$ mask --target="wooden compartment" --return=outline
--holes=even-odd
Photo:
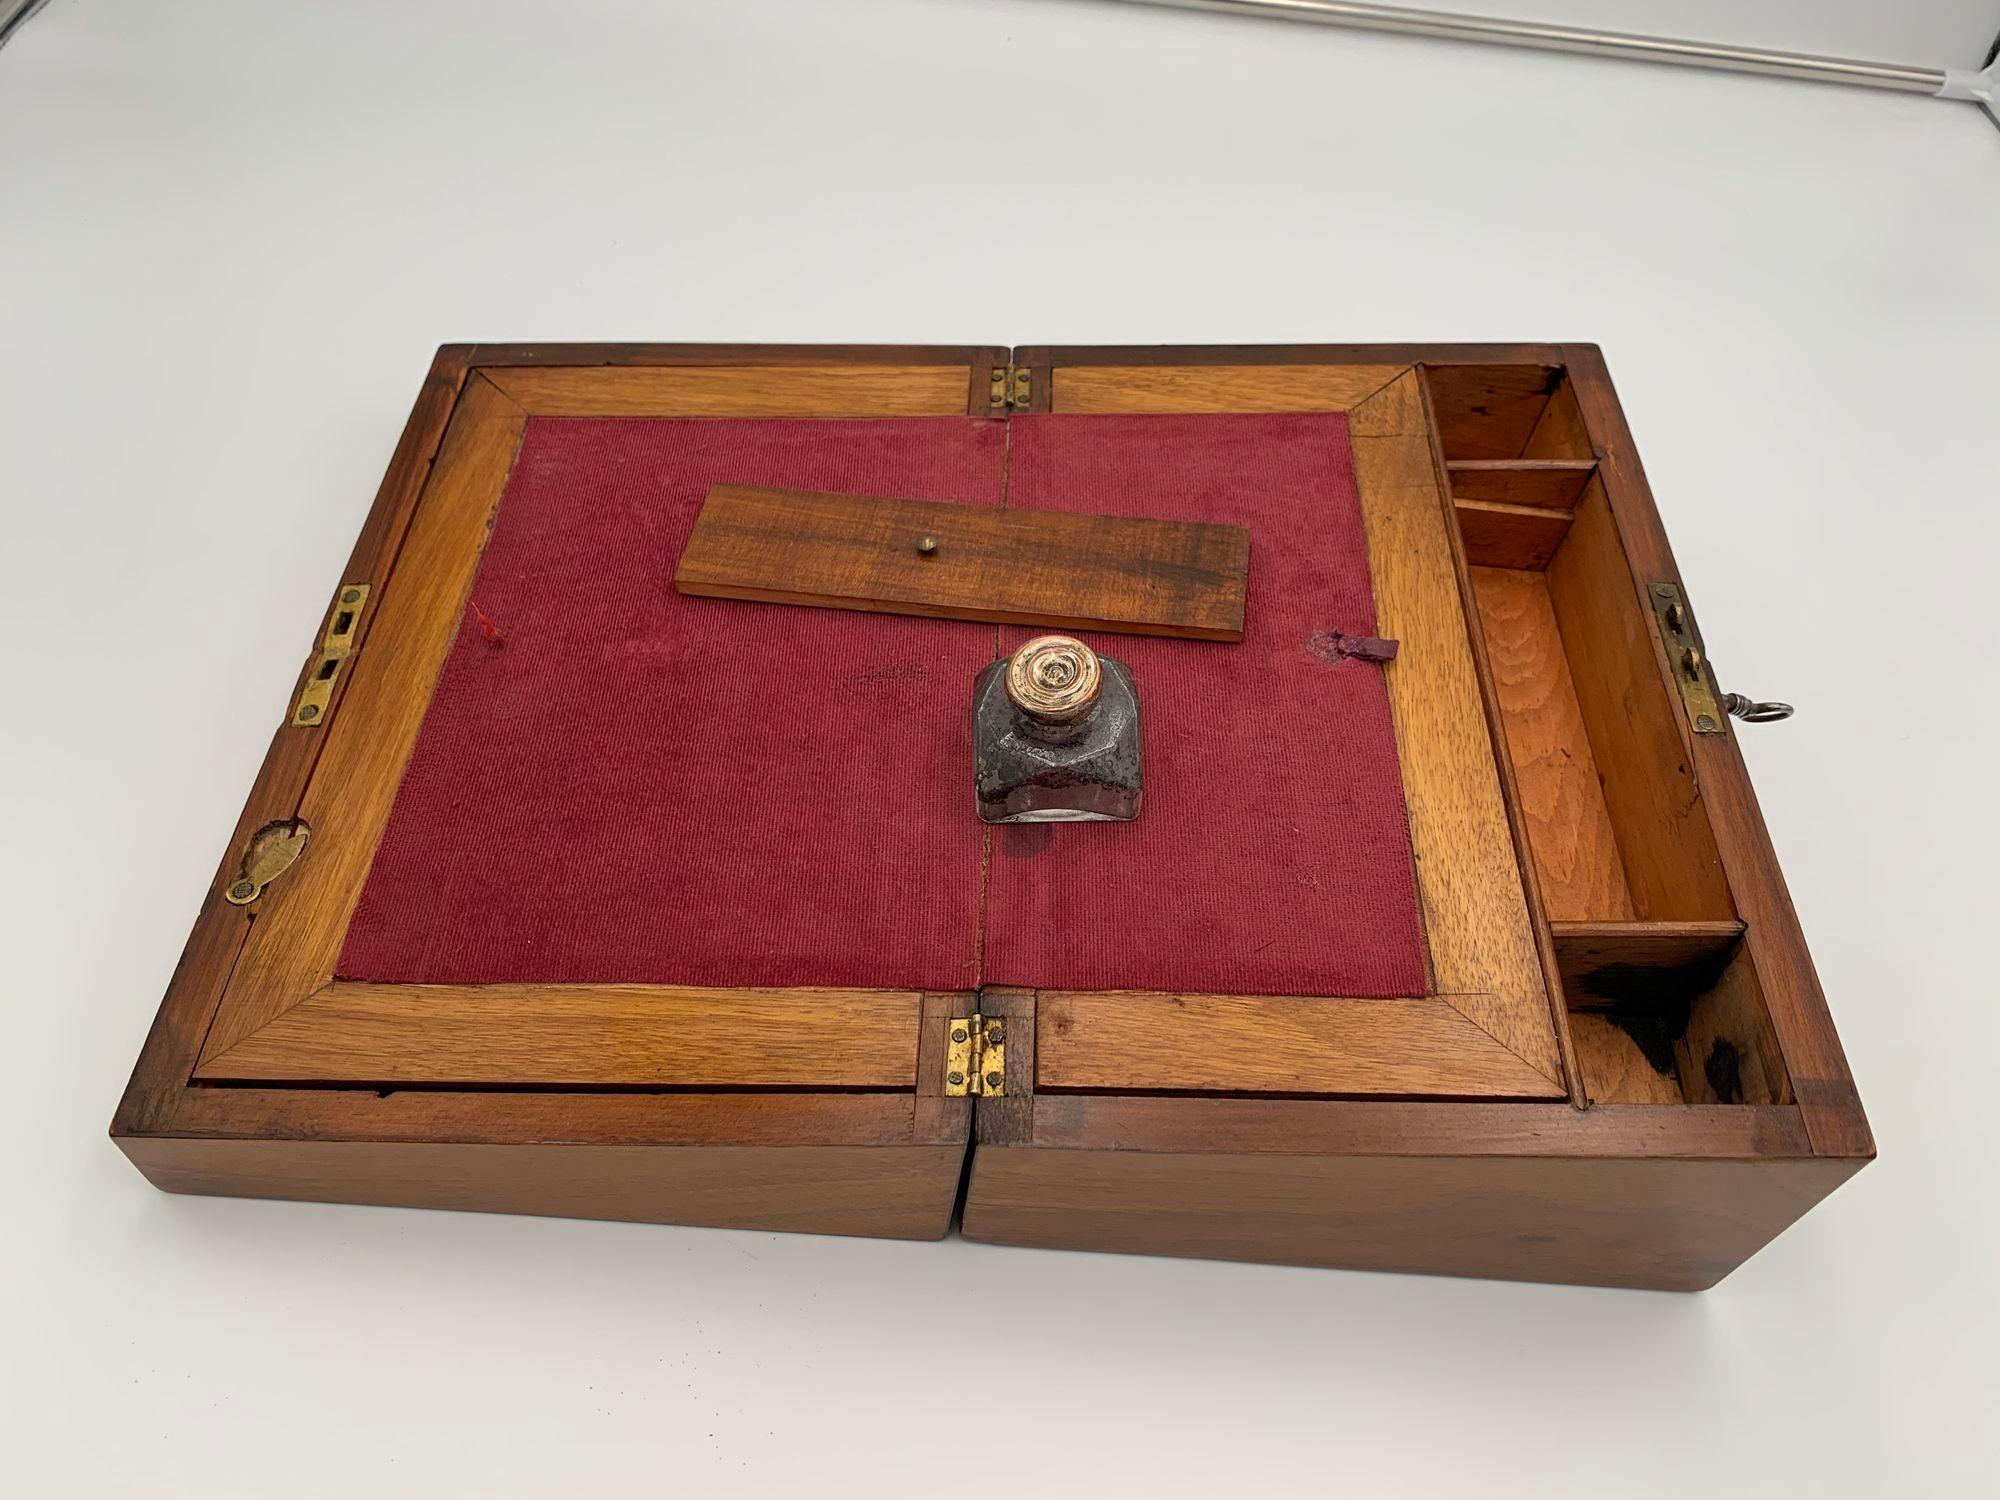
[[[1439,438],[1480,625],[1481,642],[1543,915],[1549,923],[1582,1092],[1592,1102],[1635,1104],[1783,1104],[1793,1096],[1699,782],[1683,713],[1663,672],[1654,619],[1636,587],[1597,461],[1589,452],[1568,380],[1556,380],[1523,445],[1561,448],[1569,458],[1460,459],[1453,452],[1510,446],[1530,414],[1495,403],[1483,418],[1471,407],[1462,375],[1427,371],[1439,415]],[[1451,421],[1434,392],[1441,384],[1461,409]]]
[[[1544,568],[1471,567],[1470,574],[1501,718],[1547,916],[1552,921],[1725,921],[1736,917],[1707,806],[1684,743],[1679,708],[1660,669],[1653,621],[1626,576],[1609,572],[1624,556],[1601,486],[1594,481]]]
[[[1643,591],[1679,577],[1603,363],[1588,345],[1070,349],[476,345],[441,350],[329,610],[297,625],[312,647],[298,686],[315,697],[279,727],[118,1110],[112,1134],[147,1177],[166,1189],[918,1237],[945,1234],[960,1203],[965,1237],[996,1242],[1676,1288],[1708,1286],[1873,1157],[1873,1143],[1730,731],[1694,736],[1673,687]],[[1347,494],[1360,513],[1377,624],[1402,647],[1382,678],[1407,824],[1415,954],[1399,990],[1023,988],[986,969],[984,908],[963,971],[895,984],[614,973],[584,984],[531,975],[402,982],[339,967],[400,782],[433,715],[455,641],[477,642],[467,602],[531,422],[577,418],[975,418],[1004,505],[1035,416],[1309,413]],[[256,851],[303,820],[312,830],[293,866],[267,874]],[[1329,765],[1332,737],[1312,731],[1288,751],[1316,771]],[[626,422],[577,429],[608,443]]]

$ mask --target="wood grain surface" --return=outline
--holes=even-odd
[[[1468,562],[1475,567],[1535,570],[1546,568],[1569,530],[1570,518],[1563,511],[1486,501],[1458,500],[1453,510],[1463,541]]]
[[[961,1144],[886,1147],[781,1145],[586,1145],[553,1141],[523,1145],[487,1145],[448,1141],[210,1140],[154,1137],[121,1141],[128,1155],[154,1185],[171,1192],[449,1209],[908,1239],[939,1239],[948,1230],[966,1148]]]
[[[1755,965],[1749,955],[1740,947],[1712,983],[1694,998],[1680,1044],[1680,1069],[1685,1095],[1691,1102],[1739,1105],[1788,1104],[1794,1101],[1794,1092]]]
[[[1357,365],[1313,364],[1245,365],[1177,365],[1082,366],[1054,370],[1052,410],[1059,413],[1256,412],[1347,410],[1373,394],[1403,373],[1407,366],[1396,364]]]
[[[921,991],[842,989],[740,989],[596,985],[413,985],[336,982],[284,1012],[241,1042],[204,1060],[197,1076],[206,1079],[403,1084],[575,1086],[784,1086],[806,1088],[915,1088]]]
[[[1595,467],[1594,460],[1464,460],[1447,462],[1450,487],[1454,500],[1487,502],[1564,512],[1574,509]]]
[[[469,376],[391,577],[371,595],[372,628],[342,675],[348,679],[345,701],[335,722],[316,732],[326,738],[296,812],[313,830],[306,851],[283,879],[269,885],[254,907],[254,919],[203,1054],[210,1059],[229,1049],[330,981],[342,938],[451,640],[458,626],[491,518],[525,429],[526,415],[480,375]]]
[[[1575,384],[1566,368],[1556,384],[1520,453],[1523,460],[1594,460],[1600,451],[1581,409]]]
[[[1038,1088],[1321,1094],[1383,1094],[1549,1098],[1562,1092],[1548,1076],[1499,1043],[1454,1007],[1471,997],[1386,998],[1378,999],[1118,992],[1040,992],[1036,1001],[1036,1081]]]
[[[1684,922],[1594,921],[1551,921],[1551,928],[1560,971],[1572,1008],[1616,999],[1624,988],[1620,981],[1638,971],[1665,976],[1688,969],[1718,969],[1739,942],[1745,927],[1740,921]]]
[[[1411,371],[1354,410],[1350,422],[1380,633],[1401,641],[1401,652],[1385,673],[1401,758],[1419,894],[1430,951],[1434,992],[1556,1085],[1562,1078],[1555,1024],[1503,796],[1459,590],[1447,498],[1432,458],[1431,437],[1417,375]]]
[[[1595,1104],[1615,1103],[1681,1106],[1685,1102],[1677,1071],[1671,1066],[1663,1072],[1655,1068],[1635,1039],[1607,1016],[1584,1011],[1570,1017],[1571,1032],[1587,1097]]]
[[[1859,1161],[1817,1159],[1797,1108],[1605,1103],[1581,1112],[1565,1104],[1306,1100],[1043,1093],[1023,1132],[1001,1138],[982,1131],[966,1196],[963,1231],[967,1239],[1000,1243],[1683,1290],[1710,1286],[1850,1176]]]
[[[1699,777],[1735,910],[1746,925],[1744,944],[1760,980],[1765,1009],[1815,1151],[1862,1161],[1874,1157],[1874,1140],[1733,731],[1723,735],[1694,737],[1685,746],[1692,771]],[[1699,613],[1699,591],[1687,592],[1601,351],[1595,345],[1563,346],[1568,376],[1601,458],[1599,477],[1630,560],[1633,609],[1645,609],[1640,590],[1651,580],[1681,583]],[[1654,681],[1665,684],[1668,665],[1654,637]]]
[[[1540,573],[1475,567],[1472,578],[1489,663],[1547,920],[1630,920],[1634,911],[1586,727],[1571,678],[1545,580]]]
[[[938,503],[896,498],[718,485],[711,489],[679,561],[674,584],[683,594],[1009,624],[1222,641],[1242,640],[1251,533],[1241,526]],[[916,544],[926,537],[936,545],[926,554]]]
[[[489,367],[482,373],[529,415],[539,417],[784,417],[949,415],[965,412],[971,370],[965,365],[846,363],[802,363],[777,365],[526,367]]]
[[[1674,1290],[1696,1290],[1712,1285],[1852,1174],[1857,1163],[1813,1159],[1782,1161],[1580,1160],[1543,1156],[1509,1158],[1326,1156],[1033,1149],[981,1144],[975,1153],[962,1226],[966,1239],[990,1243]]]
[[[1552,362],[1499,365],[1425,360],[1424,368],[1444,456],[1449,461],[1589,456],[1585,454],[1526,451],[1547,410],[1550,394],[1562,384],[1562,370]]]
[[[1600,480],[1593,478],[1561,549],[1546,571],[1548,589],[1578,703],[1596,759],[1606,808],[1615,836],[1635,916],[1663,920],[1725,920],[1736,916],[1699,781],[1692,767],[1679,701],[1658,668],[1654,622],[1637,597],[1631,569]]]

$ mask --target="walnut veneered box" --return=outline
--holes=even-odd
[[[119,1146],[163,1189],[842,1233],[1007,1243],[1668,1288],[1711,1285],[1873,1157],[1873,1143],[1748,781],[1722,693],[1599,352],[1579,345],[1025,348],[466,345],[441,349],[326,614],[292,622],[313,648],[112,1125]],[[704,496],[722,486],[906,506],[938,534],[881,562],[842,533],[869,583],[954,560],[954,524],[1016,508],[1248,528],[1241,642],[1079,633],[1129,667],[1143,703],[1146,797],[1136,822],[986,826],[973,810],[969,717],[974,676],[1031,632],[1019,626],[693,596],[673,581]],[[1347,648],[1393,638],[1393,660]]]

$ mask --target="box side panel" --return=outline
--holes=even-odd
[[[1745,923],[1744,946],[1762,990],[1756,1011],[1767,1016],[1814,1150],[1822,1155],[1865,1160],[1874,1156],[1874,1142],[1737,742],[1736,732],[1697,735],[1686,731],[1683,713],[1681,737],[1713,822],[1715,842],[1736,914]],[[1594,345],[1565,346],[1565,361],[1582,417],[1603,456],[1600,471],[1604,496],[1631,569],[1633,596],[1643,601],[1647,586],[1665,581],[1685,588],[1601,352]],[[1655,644],[1655,667],[1663,680],[1673,680],[1664,645]],[[1692,609],[1699,610],[1699,593],[1690,596]]]
[[[1859,1162],[1816,1159],[1757,1161],[1164,1153],[981,1145],[975,1148],[963,1226],[966,1239],[990,1243],[1669,1290],[1699,1290],[1721,1279],[1852,1174]]]
[[[497,1145],[450,1142],[201,1139],[178,1137],[127,1137],[118,1143],[154,1185],[169,1192],[447,1209],[909,1239],[941,1239],[949,1225],[964,1156],[964,1145],[812,1146]]]

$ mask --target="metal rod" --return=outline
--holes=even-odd
[[[1827,57],[1391,6],[1341,3],[1336,0],[1136,0],[1144,3],[1463,41],[1480,42],[1936,95],[1948,82],[1945,69]]]

